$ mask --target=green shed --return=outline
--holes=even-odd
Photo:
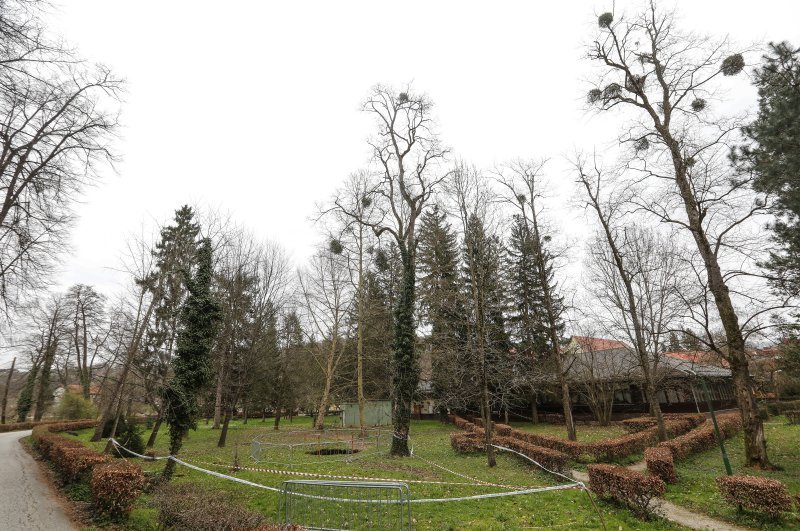
[[[365,403],[365,408],[364,412],[365,420],[367,426],[382,426],[391,424],[391,401],[387,400],[367,400]],[[339,406],[342,411],[342,427],[359,427],[359,409],[357,401],[352,403],[340,403]]]

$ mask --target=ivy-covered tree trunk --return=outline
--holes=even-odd
[[[32,406],[34,390],[39,370],[39,365],[35,364],[31,368],[26,378],[25,384],[17,400],[17,421],[21,423],[25,421]]]
[[[419,369],[415,351],[415,331],[414,312],[415,290],[415,266],[412,253],[404,244],[400,249],[403,269],[401,287],[394,315],[393,374],[393,427],[394,431],[391,448],[391,456],[410,456],[408,441],[413,399],[419,381]]]
[[[204,239],[197,252],[197,271],[193,278],[187,282],[189,293],[180,316],[181,325],[177,340],[177,352],[174,361],[174,375],[164,391],[165,417],[170,433],[170,454],[175,455],[179,452],[184,438],[190,429],[195,429],[199,412],[197,395],[209,383],[211,376],[210,355],[217,330],[217,325],[221,318],[221,309],[211,292],[213,270],[212,265],[212,250],[210,240]],[[174,460],[168,460],[163,475],[166,480],[171,479],[175,466]]]

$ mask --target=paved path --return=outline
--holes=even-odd
[[[56,531],[77,529],[59,503],[35,460],[25,451],[19,440],[32,432],[28,430],[0,434],[0,527],[5,530],[51,530]]]
[[[661,498],[656,498],[654,509],[656,513],[664,518],[689,528],[696,529],[719,531],[747,531],[747,528],[740,527],[690,510]],[[575,470],[572,470],[572,476],[576,479],[583,482],[588,486],[589,478],[587,473]],[[628,467],[634,469],[641,468],[633,465]]]

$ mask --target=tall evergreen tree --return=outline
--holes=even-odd
[[[419,298],[422,320],[431,329],[427,342],[431,353],[433,394],[444,407],[464,407],[465,392],[458,385],[464,381],[457,376],[457,368],[462,367],[466,344],[466,330],[464,302],[459,273],[459,250],[456,234],[447,220],[447,215],[436,205],[422,216],[418,242]]]
[[[209,239],[203,239],[197,252],[197,269],[193,277],[187,281],[189,294],[181,312],[176,355],[173,361],[174,375],[164,390],[164,397],[166,409],[165,417],[170,429],[170,455],[176,455],[180,449],[184,438],[190,429],[196,429],[196,423],[199,412],[197,394],[209,383],[211,376],[210,354],[217,331],[217,326],[221,316],[221,307],[211,293],[211,288],[213,272],[211,243]],[[168,459],[163,476],[169,480],[174,472],[175,462]]]
[[[537,242],[531,235],[527,225],[521,215],[514,215],[506,255],[506,276],[509,285],[510,309],[508,319],[509,329],[518,351],[524,355],[535,355],[549,352],[552,348],[547,326],[547,320],[542,282],[536,270]],[[552,275],[552,266],[549,273]]]
[[[772,227],[774,239],[780,245],[780,250],[771,254],[766,266],[776,274],[776,284],[778,288],[796,293],[800,292],[800,48],[796,48],[786,42],[770,43],[769,53],[764,56],[764,64],[755,71],[755,84],[758,88],[759,100],[759,112],[754,122],[742,130],[750,143],[733,153],[734,160],[740,162],[743,170],[756,172],[754,187],[759,191],[767,193],[774,198],[773,208],[777,218]]]
[[[186,298],[186,274],[192,267],[198,244],[199,225],[194,221],[194,210],[186,205],[176,210],[173,223],[161,229],[161,238],[153,252],[156,259],[156,275],[160,280],[151,284],[154,301],[153,319],[146,333],[144,349],[145,353],[141,369],[147,375],[144,379],[147,393],[156,409],[158,416],[146,446],[153,447],[163,419],[163,408],[160,400],[162,387],[169,377],[170,362],[174,353],[180,310]]]

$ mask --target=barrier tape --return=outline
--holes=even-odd
[[[475,500],[496,498],[550,491],[572,489],[578,487],[585,490],[582,482],[575,482],[571,484],[547,487],[539,487],[507,492],[494,493],[448,498],[436,498],[401,500],[384,500],[380,502],[386,504],[411,503],[423,503],[446,502]],[[279,493],[283,492],[282,489],[248,481],[243,479],[201,468],[181,460],[172,455],[162,457],[146,456],[129,450],[112,438],[111,441],[113,445],[137,457],[154,461],[167,459],[191,469],[223,479],[249,486]],[[375,503],[375,500],[349,499],[314,495],[292,492],[292,496],[343,503]],[[399,480],[392,480],[396,484]]]

